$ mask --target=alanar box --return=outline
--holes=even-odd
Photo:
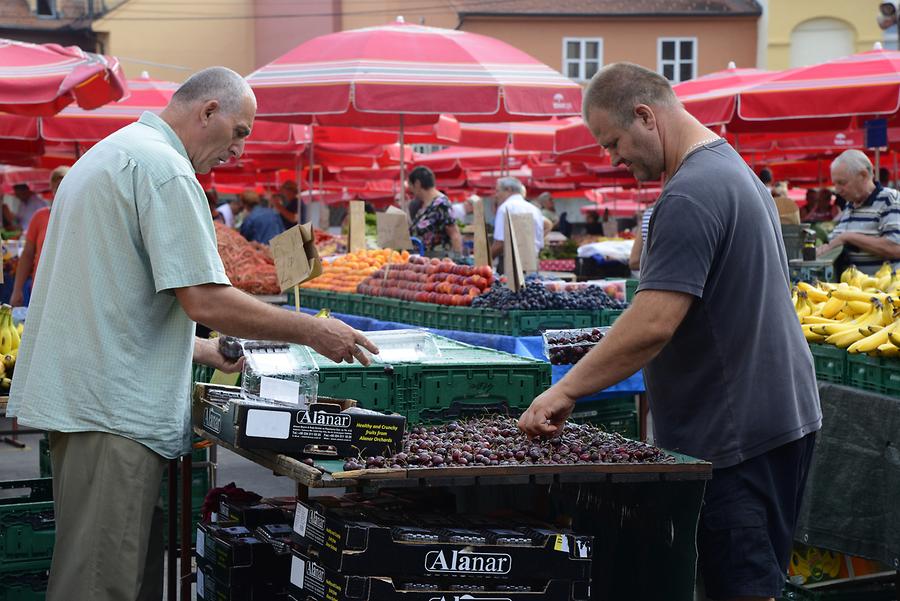
[[[392,454],[401,447],[406,421],[403,416],[355,409],[356,401],[321,397],[307,408],[253,402],[243,399],[238,388],[197,383],[194,390],[192,413],[194,425],[235,446],[247,449],[261,449],[287,453],[350,457]]]

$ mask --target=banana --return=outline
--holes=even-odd
[[[893,331],[889,333],[888,338],[889,342],[900,349],[900,333]]]
[[[828,295],[824,291],[806,282],[798,282],[798,289],[801,291],[806,292],[808,298],[812,301],[817,303],[822,302],[826,302],[828,299]]]
[[[825,318],[833,318],[846,306],[846,301],[837,297],[833,296],[834,292],[833,290],[830,297],[823,307],[820,315]]]
[[[12,339],[9,327],[9,322],[11,315],[5,305],[0,310],[0,355],[7,355],[12,349]]]
[[[809,326],[801,326],[805,337],[808,342],[823,342],[826,337],[815,333],[810,330]]]
[[[23,334],[24,330],[24,323],[20,322],[16,327],[17,332],[20,338]]]
[[[900,357],[900,349],[891,343],[887,343],[882,345],[877,348],[874,354],[878,356],[887,357]]]
[[[860,289],[846,288],[847,289],[838,288],[830,293],[832,298],[836,297],[845,301],[857,301],[870,303],[873,297],[873,294],[864,292]]]
[[[11,354],[3,355],[2,361],[0,361],[0,364],[2,364],[6,372],[8,372],[14,369],[17,358],[16,355]]]
[[[862,301],[848,301],[844,310],[854,314],[863,314],[867,312],[871,307],[872,303],[868,301],[864,302]]]
[[[886,276],[890,276],[892,273],[892,268],[890,262],[884,262],[875,274],[875,278],[880,278]]]
[[[805,325],[812,324],[820,325],[829,324],[835,324],[839,323],[839,320],[831,319],[826,318],[819,315],[814,314],[801,318],[801,323]]]
[[[880,346],[889,342],[889,333],[894,330],[900,322],[895,322],[888,326],[883,328],[877,332],[855,342],[847,348],[847,352],[852,354],[859,353],[866,353],[874,351]]]

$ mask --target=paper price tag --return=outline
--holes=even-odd
[[[291,414],[287,411],[275,411],[251,409],[247,413],[246,435],[250,437],[277,439],[288,439],[291,425]]]
[[[306,532],[309,510],[306,506],[298,502],[296,508],[293,529],[299,536],[304,537]]]
[[[264,376],[260,377],[260,389],[259,396],[265,399],[292,404],[299,404],[299,382]]]
[[[305,561],[293,555],[291,565],[290,583],[302,590],[304,586],[305,568]]]

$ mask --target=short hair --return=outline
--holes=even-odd
[[[526,191],[525,186],[516,177],[502,177],[498,179],[496,185],[497,189],[502,190],[510,191],[514,193],[522,194],[524,195]]]
[[[69,166],[62,165],[57,167],[51,171],[49,181],[51,188],[58,186],[70,169]]]
[[[408,181],[410,185],[418,182],[422,188],[427,189],[435,188],[435,177],[433,172],[426,166],[418,166],[411,170],[408,176]]]
[[[258,205],[261,201],[260,196],[255,190],[251,189],[246,189],[241,192],[240,198],[243,203],[251,205]]]
[[[862,171],[866,171],[870,177],[874,174],[873,166],[866,154],[859,150],[855,149],[848,149],[839,155],[831,162],[831,170],[843,165],[852,173],[858,173]]]
[[[280,189],[285,189],[290,190],[294,192],[298,192],[298,186],[296,182],[290,179],[286,180],[281,184]]]
[[[198,102],[206,102],[212,100],[217,100],[224,114],[234,114],[240,110],[243,98],[247,96],[255,97],[250,86],[244,78],[234,71],[225,67],[210,67],[191,75],[173,94],[170,104],[185,106]]]
[[[634,107],[641,104],[651,106],[678,106],[679,102],[672,89],[670,82],[660,74],[635,64],[626,62],[610,64],[602,68],[592,77],[584,93],[582,110],[584,119],[587,123],[590,110],[596,108],[607,111],[616,123],[622,127],[629,125],[635,118]]]
[[[762,183],[767,185],[771,183],[773,179],[773,175],[771,171],[767,168],[763,168],[759,173],[759,178]]]

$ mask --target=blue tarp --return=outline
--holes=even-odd
[[[520,337],[428,328],[421,328],[438,335],[468,344],[489,348],[527,357],[543,359],[542,338],[538,336],[526,336]],[[334,317],[361,331],[370,331],[418,328],[417,326],[340,313],[331,313]],[[645,389],[642,375],[640,371],[625,380],[589,398],[591,400],[644,393]],[[572,365],[554,365],[552,369],[552,382],[557,382],[571,369]],[[317,310],[301,308],[302,313],[317,314]],[[295,308],[286,305],[285,308],[292,310]]]

